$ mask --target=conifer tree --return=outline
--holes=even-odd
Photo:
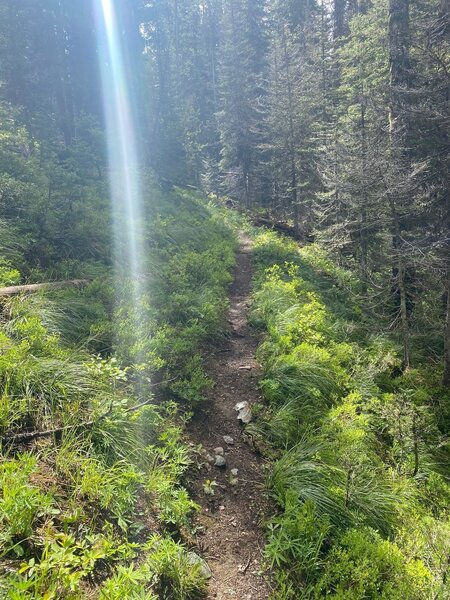
[[[231,0],[224,6],[223,33],[219,71],[220,75],[220,109],[217,115],[221,147],[221,170],[223,174],[224,189],[249,206],[255,203],[258,191],[256,176],[260,160],[259,149],[260,145],[259,106],[263,90],[262,86],[265,66],[264,0],[242,2],[241,0]]]

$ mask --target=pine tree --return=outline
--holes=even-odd
[[[253,2],[240,0],[230,0],[224,8],[223,33],[219,71],[220,81],[220,109],[217,115],[221,147],[221,159],[220,164],[223,175],[224,189],[234,197],[239,199],[248,207],[257,201],[259,187],[256,176],[261,158],[259,152],[261,140],[259,108],[263,89],[263,80],[265,64],[265,50],[266,42],[264,30],[264,1]]]
[[[269,93],[267,98],[266,121],[269,155],[267,170],[270,177],[274,208],[280,210],[293,219],[297,236],[308,237],[312,224],[312,200],[321,185],[316,165],[320,135],[328,114],[328,70],[324,61],[329,45],[326,41],[329,22],[324,16],[322,8],[313,4],[294,13],[281,3],[275,3],[272,12],[272,43],[270,57]]]

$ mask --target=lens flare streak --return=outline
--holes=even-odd
[[[116,282],[116,289],[120,289],[127,285],[127,280],[131,281],[132,307],[137,330],[141,325],[139,305],[142,300],[142,281],[143,275],[142,258],[142,196],[139,173],[138,146],[136,132],[136,121],[131,100],[131,65],[127,64],[125,42],[120,26],[115,0],[94,0],[98,43],[99,61],[102,80],[104,109],[106,125],[110,174],[110,193],[112,205],[115,252]]]

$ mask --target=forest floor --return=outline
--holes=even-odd
[[[265,543],[263,524],[270,512],[270,503],[266,495],[264,461],[243,438],[243,427],[237,417],[235,406],[238,402],[247,401],[250,405],[261,400],[257,384],[259,367],[255,360],[258,338],[247,322],[252,273],[251,244],[250,239],[242,235],[235,270],[235,278],[230,292],[229,333],[223,344],[212,350],[207,367],[208,375],[215,381],[215,386],[210,393],[209,400],[196,414],[190,425],[190,439],[202,446],[205,456],[201,468],[191,477],[190,486],[194,500],[202,507],[196,523],[199,528],[199,546],[212,572],[207,597],[219,600],[238,599],[264,600],[270,596],[270,588],[262,567],[262,553]],[[205,457],[209,453],[210,459],[215,456],[217,448],[223,448],[227,467],[221,468],[210,464]],[[233,437],[234,444],[227,444],[223,436]],[[236,478],[232,473],[233,468],[238,470]],[[209,493],[208,487],[214,491],[214,496]]]

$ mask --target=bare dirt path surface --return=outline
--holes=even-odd
[[[262,553],[265,543],[263,521],[270,513],[270,505],[265,492],[265,478],[264,461],[243,439],[243,425],[237,420],[236,403],[246,401],[251,404],[260,400],[257,384],[258,366],[254,358],[259,339],[247,324],[248,305],[252,276],[251,243],[247,237],[241,235],[241,244],[237,259],[234,284],[231,289],[229,318],[229,337],[221,347],[215,348],[210,358],[208,372],[215,384],[208,401],[191,422],[190,435],[193,441],[202,445],[204,453],[204,462],[198,473],[193,475],[190,484],[194,498],[202,509],[197,521],[200,527],[199,546],[212,571],[207,598],[221,600],[236,599],[245,600],[263,600],[269,598],[270,592],[267,576],[262,574]],[[215,448],[223,448],[226,468],[209,464],[206,455],[210,454],[210,460],[216,456]],[[223,436],[230,436],[234,443],[227,443]],[[214,496],[208,493],[208,487],[214,491]],[[231,472],[238,469],[236,477]]]

